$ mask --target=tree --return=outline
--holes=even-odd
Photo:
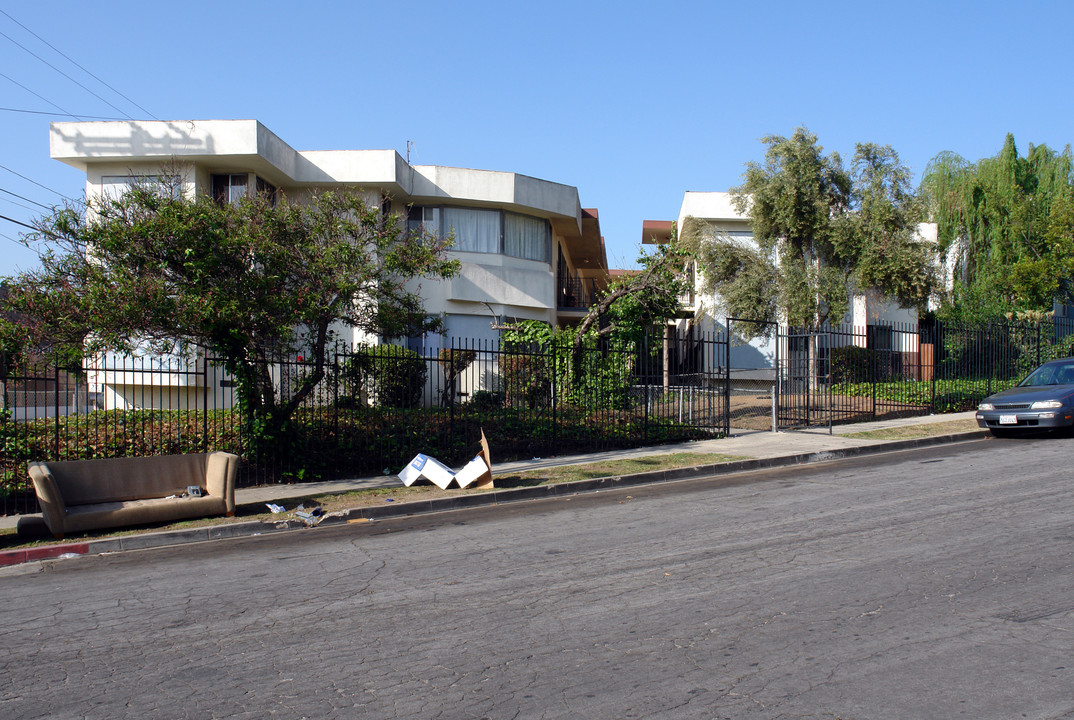
[[[749,216],[753,231],[753,243],[738,241],[715,231],[693,217],[685,220],[682,236],[685,247],[697,253],[704,291],[718,293],[730,315],[761,321],[742,329],[755,335],[763,334],[770,323],[782,320],[792,326],[813,330],[846,314],[852,291],[875,288],[906,306],[923,307],[936,286],[930,247],[914,238],[919,211],[909,180],[910,174],[891,147],[857,143],[851,172],[844,169],[838,153],[824,155],[815,135],[799,127],[790,138],[772,135],[761,140],[767,146],[764,164],[748,162],[742,185],[731,190],[738,212]]]
[[[610,285],[577,326],[555,329],[540,321],[519,321],[505,332],[502,345],[508,352],[500,356],[500,368],[505,377],[508,403],[520,402],[532,408],[552,399],[551,389],[554,384],[558,394],[577,407],[624,409],[630,407],[635,364],[641,339],[655,326],[679,315],[682,296],[690,289],[692,281],[692,255],[681,247],[673,236],[671,243],[658,246],[653,253],[641,253],[638,261],[641,269]]]
[[[574,345],[579,348],[586,337],[593,332],[597,338],[615,334],[628,335],[635,340],[656,322],[661,322],[677,316],[682,306],[681,298],[691,289],[693,253],[679,244],[674,233],[670,243],[659,245],[653,253],[642,252],[638,259],[640,270],[610,284],[579,324],[574,334]]]
[[[407,283],[418,276],[448,277],[457,271],[457,263],[446,258],[447,240],[407,233],[397,217],[365,204],[357,193],[329,192],[314,195],[306,205],[260,196],[222,205],[206,197],[191,199],[149,185],[135,187],[121,197],[63,209],[40,220],[29,242],[48,242],[40,270],[21,275],[10,290],[7,305],[28,319],[22,329],[29,342],[51,338],[51,354],[73,357],[103,349],[130,351],[146,346],[161,351],[198,345],[219,357],[236,380],[240,400],[263,438],[276,434],[324,376],[326,355],[336,327],[347,326],[390,337],[429,329],[420,298]],[[281,397],[270,373],[274,358],[302,353],[312,367],[292,391]]]
[[[971,163],[954,153],[942,152],[929,163],[919,188],[933,219],[938,223],[940,248],[950,259],[954,280],[953,294],[943,311],[964,319],[993,318],[1013,311],[1048,311],[1056,299],[1074,304],[1074,158],[1068,145],[1061,154],[1043,145],[1031,146],[1024,157],[1019,155],[1013,135],[1008,134],[998,155]]]

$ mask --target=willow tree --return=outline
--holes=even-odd
[[[779,321],[812,331],[831,321],[839,322],[847,312],[853,291],[875,289],[906,307],[923,307],[936,287],[931,248],[914,237],[920,213],[910,182],[910,173],[890,146],[858,143],[850,171],[846,170],[838,153],[825,155],[814,134],[801,127],[790,138],[769,135],[762,140],[767,146],[764,163],[747,163],[744,183],[731,191],[737,210],[751,219],[753,242],[733,238],[692,217],[685,220],[682,236],[684,246],[697,254],[705,292],[718,293],[726,310],[734,316],[763,322],[741,327],[749,333],[762,334],[768,323]]]
[[[940,153],[929,163],[919,190],[939,228],[939,247],[946,255],[955,286],[947,310],[957,316],[971,318],[994,316],[1013,311],[1038,311],[1050,309],[1055,299],[1074,304],[1074,159],[1069,146],[1059,153],[1044,145],[1030,146],[1026,155],[1020,157],[1013,136],[1008,134],[999,154],[972,163],[951,152]]]

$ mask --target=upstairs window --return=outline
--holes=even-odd
[[[275,186],[261,178],[250,173],[236,173],[232,174],[212,174],[211,179],[211,190],[212,198],[219,204],[230,204],[239,202],[242,198],[253,197],[254,191],[259,196],[267,198],[270,203],[274,205],[277,199],[278,190]]]
[[[499,211],[461,208],[443,208],[443,223],[445,233],[454,233],[454,245],[452,249],[459,251],[487,253],[499,253],[501,232]]]
[[[178,199],[182,196],[182,184],[179,176],[169,175],[130,175],[126,176],[101,176],[101,197],[111,200],[118,200],[131,189],[137,187],[149,189],[163,196]]]
[[[551,263],[552,249],[552,237],[551,226],[546,219],[496,210],[474,208],[409,206],[407,218],[407,229],[411,232],[423,231],[442,236],[453,235],[454,241],[453,250],[465,252],[499,254],[547,263]]]
[[[212,174],[212,197],[217,203],[224,204],[236,203],[248,196],[249,174],[244,173],[240,174]]]
[[[408,208],[407,225],[408,233],[426,233],[437,236],[440,236],[439,219],[439,209],[434,207],[412,206]]]
[[[267,199],[270,205],[276,205],[278,194],[278,189],[270,183],[259,177],[256,177],[256,190],[258,195]]]
[[[550,262],[551,254],[551,234],[548,220],[510,213],[505,213],[504,253],[511,256],[545,262]]]

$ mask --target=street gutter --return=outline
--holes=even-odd
[[[295,530],[311,530],[316,527],[371,522],[392,518],[572,495],[634,486],[722,476],[771,468],[820,463],[848,458],[989,438],[987,430],[974,431],[886,442],[840,449],[803,453],[770,458],[733,461],[640,473],[459,495],[452,497],[394,503],[390,505],[356,508],[326,514],[314,528],[298,518],[273,522],[253,521],[89,540],[73,543],[0,551],[0,568],[28,563],[212,541],[272,534]]]

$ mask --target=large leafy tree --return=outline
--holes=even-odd
[[[858,143],[851,170],[846,170],[838,153],[825,155],[814,134],[801,127],[790,137],[772,135],[761,139],[767,147],[764,163],[747,163],[743,184],[731,190],[736,208],[751,219],[753,242],[727,237],[695,218],[686,218],[682,235],[684,246],[697,253],[705,291],[718,293],[726,310],[734,316],[762,321],[746,329],[759,335],[770,322],[781,320],[793,326],[814,329],[845,316],[853,290],[877,289],[906,306],[924,306],[936,286],[931,247],[915,239],[916,222],[920,213],[910,183],[910,174],[891,147]]]
[[[357,193],[324,191],[303,204],[260,196],[224,205],[204,196],[192,199],[151,186],[137,186],[121,197],[61,210],[40,220],[29,241],[47,244],[40,269],[18,277],[10,288],[6,304],[23,319],[18,328],[28,344],[68,358],[103,349],[131,351],[148,346],[158,351],[196,345],[221,358],[236,380],[239,394],[262,438],[274,435],[325,375],[325,360],[335,329],[344,326],[388,336],[423,330],[429,322],[409,281],[419,276],[448,277],[458,266],[446,256],[447,241],[408,233],[397,217],[365,204]],[[272,360],[298,353],[308,359],[310,371],[283,394],[271,375]]]
[[[1058,153],[1045,145],[1029,146],[1026,156],[1020,156],[1013,136],[1008,134],[999,154],[972,163],[951,152],[940,153],[929,164],[922,180],[920,192],[939,227],[940,249],[947,253],[955,284],[947,311],[956,316],[970,319],[994,316],[1013,311],[1048,311],[1055,299],[1074,304],[1074,158],[1069,147]]]

